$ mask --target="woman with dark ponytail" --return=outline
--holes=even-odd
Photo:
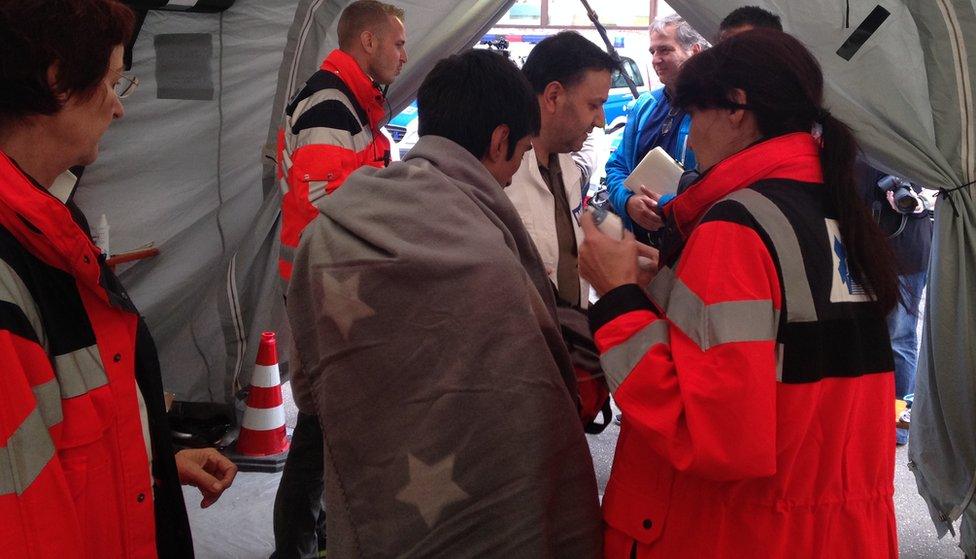
[[[603,500],[607,558],[897,558],[897,541],[893,502],[894,383],[885,316],[898,300],[897,280],[891,251],[855,191],[853,164],[859,147],[850,129],[823,106],[823,73],[811,53],[792,36],[774,30],[754,30],[731,37],[685,62],[675,84],[674,103],[692,115],[690,142],[698,158],[700,178],[664,208],[668,230],[655,274],[646,291],[638,285],[650,278],[636,266],[637,247],[631,236],[620,242],[601,234],[587,215],[582,222],[586,238],[580,252],[581,272],[603,297],[590,311],[591,324],[613,396],[624,413],[612,474]]]

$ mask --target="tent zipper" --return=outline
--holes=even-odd
[[[294,90],[297,85],[295,82],[297,72],[305,46],[307,36],[313,23],[315,11],[324,0],[315,0],[308,8],[303,21],[297,42],[297,45],[289,72],[286,87],[285,104],[287,105],[294,94]]]

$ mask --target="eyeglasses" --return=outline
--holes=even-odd
[[[119,79],[114,85],[113,87],[116,94],[119,99],[123,99],[131,95],[137,88],[139,84],[139,81],[137,77],[130,77],[125,75],[120,72],[116,72]]]

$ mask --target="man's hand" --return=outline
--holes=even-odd
[[[584,240],[580,247],[579,254],[580,275],[589,282],[601,296],[607,292],[622,285],[640,282],[637,263],[638,244],[631,232],[627,231],[623,240],[616,240],[600,231],[596,225],[590,212],[584,212],[581,221],[584,236]]]
[[[214,448],[202,448],[200,449],[187,449],[177,452],[175,456],[180,482],[184,485],[191,485],[199,489],[203,497],[200,508],[207,508],[219,499],[224,490],[231,486],[237,472],[237,466]]]
[[[657,213],[658,203],[660,195],[653,191],[642,185],[641,190],[642,194],[635,194],[629,198],[626,204],[626,211],[633,221],[648,231],[655,231],[659,229],[663,226],[663,218]]]

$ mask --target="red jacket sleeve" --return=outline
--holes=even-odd
[[[635,286],[625,286],[606,294],[597,313],[616,317],[597,327],[595,338],[617,402],[631,428],[655,452],[667,458],[678,469],[716,480],[730,480],[773,475],[776,468],[776,385],[777,379],[776,338],[781,302],[778,274],[769,252],[754,230],[734,223],[715,221],[699,225],[689,240],[673,277],[664,269],[651,288],[657,299],[664,285],[663,310],[653,307]],[[631,304],[639,295],[645,301]]]
[[[32,558],[76,556],[84,548],[74,503],[55,451],[54,439],[60,428],[60,393],[48,358],[40,345],[0,327],[0,451],[0,540],[3,544],[2,556]],[[0,318],[10,310],[0,307]]]
[[[346,106],[333,100],[327,100],[304,106],[292,116],[286,118],[279,154],[281,167],[285,175],[289,193],[296,197],[313,212],[318,203],[344,183],[347,177],[361,165],[353,134],[355,129],[359,127],[356,118]]]

